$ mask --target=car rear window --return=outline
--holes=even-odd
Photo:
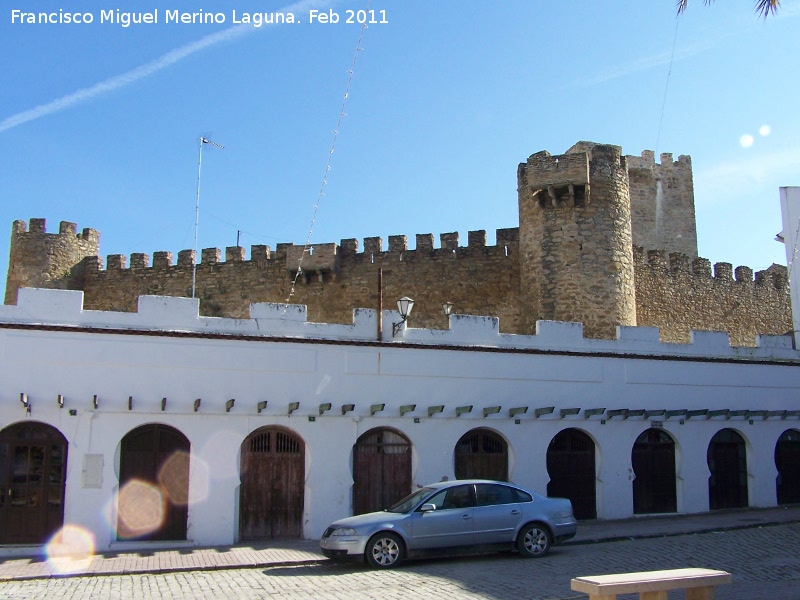
[[[518,489],[514,489],[516,497],[516,501],[520,503],[525,503],[533,501],[533,497],[528,493]]]

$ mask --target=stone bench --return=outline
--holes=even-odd
[[[640,600],[667,600],[668,590],[686,589],[686,600],[713,600],[715,586],[731,583],[731,574],[724,571],[694,568],[681,569],[578,577],[571,580],[571,590],[588,594],[590,600],[615,600],[618,594],[639,593]]]

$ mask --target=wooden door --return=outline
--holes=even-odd
[[[162,540],[186,540],[187,534],[190,442],[181,432],[167,425],[153,424],[138,427],[127,434],[121,441],[120,466],[120,493],[118,505],[117,535],[119,539]],[[132,511],[139,511],[135,516],[131,515]]]
[[[775,449],[775,462],[778,472],[776,484],[777,500],[778,504],[789,504],[800,503],[800,432],[791,429],[786,431],[780,436]]]
[[[455,474],[457,479],[484,479],[504,481],[508,481],[508,447],[506,441],[498,434],[490,430],[481,428],[466,433],[458,442],[455,449]]]
[[[304,441],[290,431],[276,427],[265,427],[255,431],[243,443],[241,451],[240,524],[240,536],[242,540],[296,537],[302,537],[302,522],[304,509],[305,473]]]
[[[353,450],[353,475],[354,479],[353,500],[353,513],[360,514],[383,510],[400,500],[411,492],[411,459],[412,453],[410,441],[401,433],[387,428],[370,430],[359,438]]]
[[[653,427],[642,433],[637,439],[632,450],[632,465],[635,477],[633,484],[633,501],[635,514],[647,514],[677,512],[675,453],[674,440],[664,431]]]
[[[707,462],[711,474],[709,478],[709,502],[711,510],[733,508],[742,508],[748,506],[747,474],[745,443],[741,436],[731,429],[723,429],[712,438],[707,451]]]
[[[550,480],[547,486],[547,495],[571,499],[574,514],[577,519],[596,519],[596,485],[595,462],[595,446],[593,441],[587,434],[571,427],[560,432],[550,442],[547,453],[547,468]]]
[[[64,502],[66,481],[67,443],[63,435],[51,426],[41,423],[20,423],[9,427],[0,432],[0,544],[43,544],[63,526]]]

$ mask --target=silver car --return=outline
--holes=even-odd
[[[387,510],[345,518],[335,522],[326,529],[320,541],[321,550],[326,557],[336,559],[352,557],[364,557],[369,565],[376,568],[392,568],[406,558],[432,553],[445,554],[488,551],[494,549],[517,549],[523,557],[539,557],[545,555],[551,547],[575,536],[577,527],[570,500],[560,498],[549,498],[504,482],[483,480],[457,480],[436,483],[417,490]]]

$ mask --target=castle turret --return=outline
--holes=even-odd
[[[585,335],[592,337],[614,337],[616,325],[636,325],[636,316],[629,185],[627,166],[620,147],[580,142],[562,156],[551,156],[546,150],[533,155],[518,167],[518,186],[520,229],[520,281],[523,331],[532,333],[537,319],[583,322]]]
[[[630,191],[633,244],[648,249],[656,249],[668,252],[677,252],[696,259],[698,252],[691,157],[682,155],[675,162],[669,153],[660,154],[660,164],[655,162],[653,151],[643,151],[641,157],[627,156]]]
[[[61,221],[58,234],[46,234],[46,219],[31,219],[29,229],[24,221],[18,220],[13,223],[10,247],[10,253],[5,298],[5,304],[16,304],[19,287],[38,287],[62,289],[82,289],[86,257],[97,256],[99,252],[99,232],[93,229],[84,229],[79,235],[76,231],[76,224]]]

